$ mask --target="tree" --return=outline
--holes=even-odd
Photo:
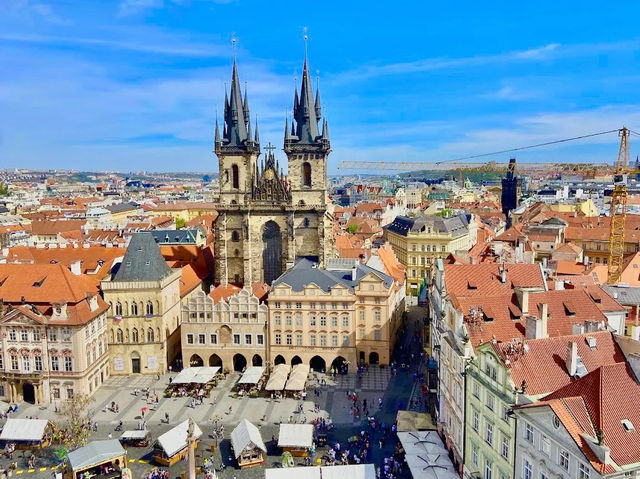
[[[184,227],[186,223],[185,219],[178,217],[176,220],[176,229],[180,229]]]
[[[355,234],[358,229],[358,225],[356,224],[352,224],[347,227],[347,232],[351,234]]]
[[[0,197],[4,196],[8,196],[10,193],[8,185],[3,183],[0,183]]]
[[[89,413],[89,407],[91,400],[87,395],[81,394],[76,394],[71,398],[69,398],[62,403],[59,415],[60,419],[53,423],[53,439],[61,443],[66,450],[72,451],[86,444],[91,432],[91,419]]]

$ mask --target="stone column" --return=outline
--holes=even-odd
[[[188,448],[188,479],[196,479],[195,451],[195,443],[196,439],[194,436],[194,422],[192,418],[193,417],[189,417],[188,428],[187,440]]]

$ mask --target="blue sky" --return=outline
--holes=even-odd
[[[398,2],[368,1],[276,2],[232,0],[2,0],[0,6],[0,167],[59,168],[131,171],[135,170],[216,171],[218,166],[211,151],[216,110],[221,111],[225,83],[230,79],[232,57],[231,38],[236,37],[241,81],[247,83],[252,114],[258,116],[262,143],[282,145],[285,110],[291,108],[295,77],[300,75],[304,52],[304,28],[308,31],[311,70],[317,75],[333,141],[329,169],[333,174],[341,160],[437,161],[616,128],[624,124],[640,131],[640,34],[637,26],[640,2],[627,2],[622,9],[607,7],[601,2]],[[520,161],[615,161],[618,138],[610,134],[583,142],[519,153]],[[489,159],[506,160],[509,154]]]

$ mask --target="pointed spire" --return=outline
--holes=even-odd
[[[328,122],[326,118],[325,118],[323,122],[322,131],[322,140],[325,141],[330,141],[329,132]]]
[[[255,118],[255,135],[254,142],[259,145],[260,143],[259,132],[257,116]]]
[[[249,118],[249,104],[248,99],[247,84],[245,81],[245,91],[244,95],[243,108],[244,114],[247,119]]]
[[[294,136],[295,136],[295,130],[293,122],[292,121],[291,130],[291,135]]]
[[[314,103],[311,79],[310,79],[308,59],[305,52],[305,57],[299,99],[297,89],[294,96],[294,117],[297,130],[294,135],[298,137],[298,142],[302,144],[310,144],[315,143],[317,138],[319,137],[318,124],[319,119],[316,112],[316,106]],[[305,47],[306,45],[306,37],[305,39]]]
[[[321,118],[321,104],[319,88],[318,85],[316,89],[315,106],[315,110],[316,116],[318,120]]]
[[[247,96],[245,91],[245,99],[243,103],[237,65],[234,57],[232,72],[232,79],[228,98],[225,87],[225,130],[224,137],[228,146],[242,146],[246,140],[251,138],[247,133],[248,116],[245,111],[245,103],[248,110]]]
[[[221,140],[220,138],[220,134],[218,120],[217,114],[216,112],[215,129],[215,144],[219,144]]]
[[[247,141],[251,141],[252,137],[252,130],[251,126],[250,117],[247,123]]]
[[[286,117],[285,122],[285,141],[287,141],[291,139],[289,128],[288,119],[288,117]]]

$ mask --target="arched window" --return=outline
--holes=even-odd
[[[153,305],[151,301],[148,301],[146,305],[146,315],[150,316],[153,315],[154,310]]]
[[[132,302],[131,307],[131,315],[136,316],[138,315],[138,306],[136,302]]]
[[[304,162],[302,165],[302,186],[310,187],[311,185],[311,166],[309,162]]]
[[[303,227],[308,228],[309,228],[310,224],[310,219],[305,217],[303,221]]]
[[[239,188],[239,171],[238,166],[234,164],[233,166],[232,164],[232,186],[235,190]]]
[[[132,333],[132,342],[136,343],[140,342],[139,341],[138,331],[137,328],[133,328]]]
[[[238,231],[234,230],[233,232],[232,230],[232,241],[234,242],[238,242],[239,240],[239,235]]]
[[[147,333],[147,342],[151,343],[154,342],[154,332],[152,328],[148,328]]]
[[[122,315],[122,305],[119,301],[116,303],[115,310],[115,315],[119,316]]]
[[[113,343],[114,341],[114,332],[112,328],[110,331],[110,342]]]
[[[123,331],[122,329],[118,329],[117,332],[117,341],[118,343],[122,343],[124,342]]]

